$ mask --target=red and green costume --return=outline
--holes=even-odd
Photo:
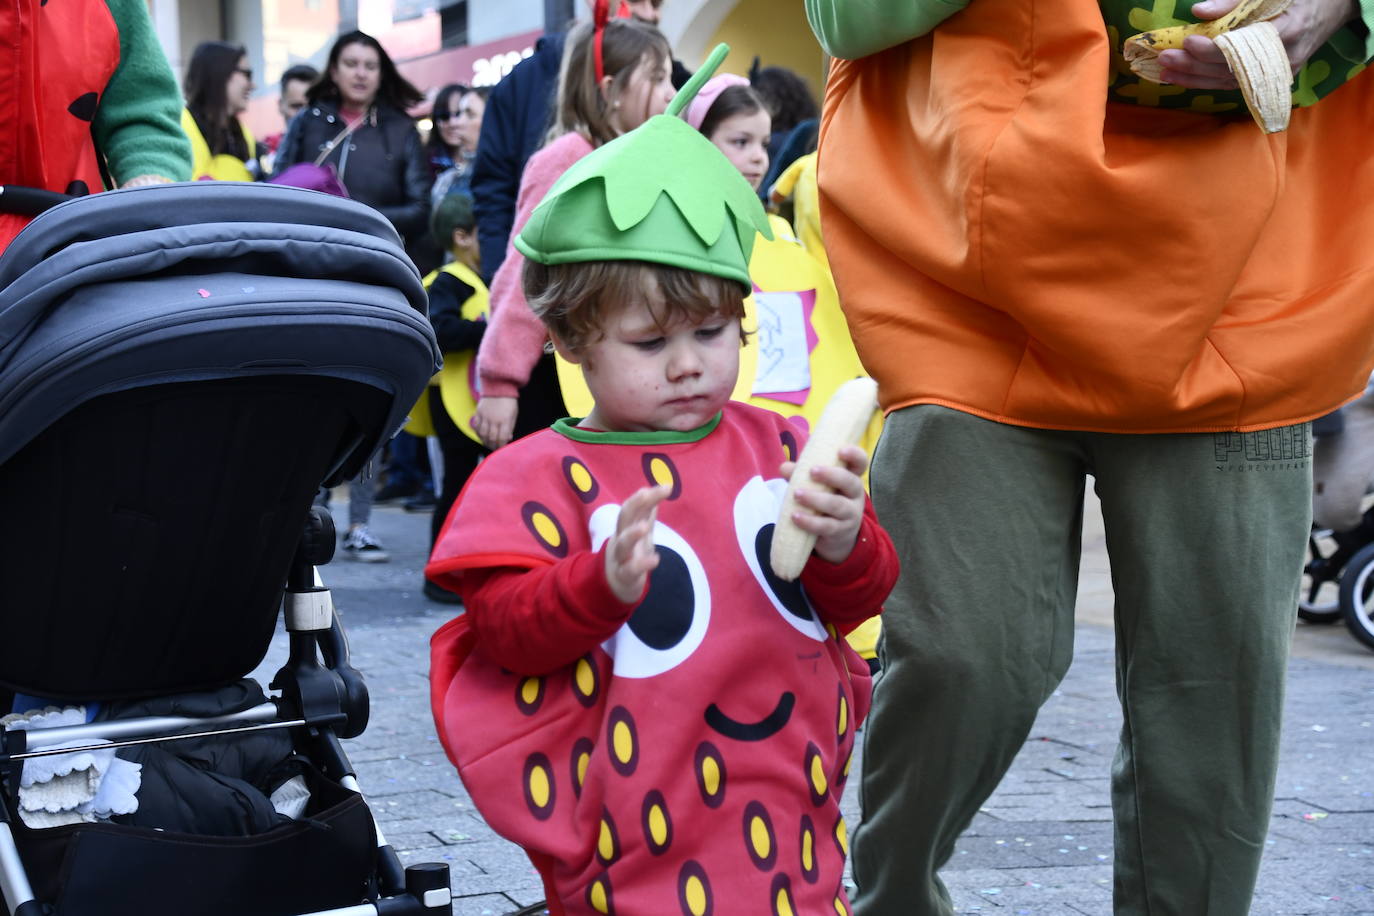
[[[813,557],[799,583],[781,583],[768,568],[769,545],[785,487],[777,467],[797,452],[802,435],[795,425],[773,413],[732,401],[716,421],[691,432],[605,433],[581,429],[567,421],[504,448],[480,465],[445,525],[426,572],[431,579],[463,594],[467,610],[433,637],[432,701],[441,740],[488,824],[525,848],[539,868],[556,912],[585,914],[848,913],[841,879],[847,842],[839,805],[858,725],[868,708],[869,671],[838,634],[877,612],[896,574],[896,555],[869,510],[852,555],[838,566]],[[660,560],[639,603],[622,604],[606,584],[601,547],[614,531],[620,505],[637,490],[656,483],[672,487],[653,531]]]
[[[143,0],[16,0],[0,5],[0,183],[69,193],[74,182],[82,182],[91,193],[105,189],[97,159],[97,143],[117,184],[145,174],[181,181],[189,177],[189,147],[179,125],[181,102],[176,82],[153,32]],[[4,249],[29,218],[0,212],[0,250]]]

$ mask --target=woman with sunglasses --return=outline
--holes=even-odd
[[[260,180],[263,176],[257,145],[251,133],[238,116],[246,110],[253,87],[253,74],[243,45],[207,40],[196,47],[189,63],[184,83],[186,106],[182,114],[182,128],[191,142],[193,161],[192,180],[209,179],[243,181]]]
[[[442,88],[436,97],[431,116],[433,125],[428,142],[429,161],[434,178],[430,204],[435,207],[448,194],[460,193],[470,195],[471,174],[487,98],[490,87],[470,87],[459,84],[451,84]]]

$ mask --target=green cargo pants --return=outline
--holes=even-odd
[[[897,546],[904,569],[883,615],[882,671],[866,728],[861,791],[863,818],[854,838],[857,916],[946,916],[953,911],[937,870],[951,857],[957,839],[1001,779],[1071,661],[1085,478],[1091,474],[1101,503],[1116,600],[1117,682],[1124,721],[1111,777],[1115,827],[1115,913],[1157,916],[1240,916],[1248,911],[1272,805],[1286,665],[1310,515],[1311,450],[1309,424],[1253,433],[1127,435],[1032,429],[996,423],[935,405],[900,409],[889,417],[873,462],[872,493],[877,514]]]

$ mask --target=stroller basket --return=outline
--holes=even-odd
[[[367,692],[315,568],[332,557],[335,535],[327,513],[311,507],[316,490],[354,476],[401,424],[440,362],[418,276],[387,220],[358,203],[282,186],[203,182],[110,192],[61,204],[36,218],[0,257],[0,502],[26,523],[22,539],[11,529],[0,551],[0,712],[14,693],[102,711],[94,722],[50,731],[0,730],[0,912],[65,916],[148,914],[450,913],[448,869],[439,864],[402,868],[378,831],[340,743],[367,725]],[[191,831],[139,821],[80,823],[37,828],[20,815],[22,768],[49,755],[58,736],[92,752],[173,756],[208,742],[232,758],[245,743],[269,735],[286,749],[283,764],[309,792],[295,819],[273,815],[267,828],[236,832]],[[267,696],[247,677],[266,657],[283,603],[292,652]],[[258,700],[226,712],[198,707],[237,684],[250,684]],[[172,714],[122,716],[117,710],[162,703]],[[144,755],[142,792],[156,784]],[[152,796],[140,798],[139,811],[161,811]]]

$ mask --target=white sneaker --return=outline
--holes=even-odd
[[[362,525],[347,532],[342,543],[345,556],[356,561],[367,562],[385,562],[389,560],[389,555],[380,542],[370,531],[366,525]]]

